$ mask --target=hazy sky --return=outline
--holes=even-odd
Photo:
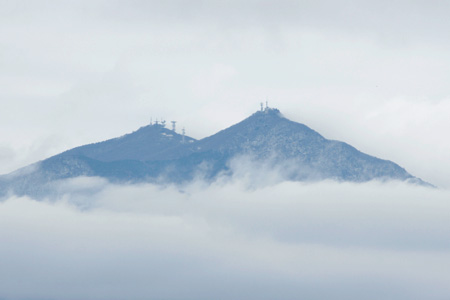
[[[149,122],[150,117],[178,121],[179,128],[185,127],[188,134],[200,139],[241,120],[258,109],[259,103],[268,97],[269,105],[279,108],[287,117],[310,126],[328,138],[346,141],[364,152],[397,162],[413,174],[437,185],[450,187],[450,144],[447,131],[450,126],[450,41],[449,1],[75,1],[0,1],[0,172],[4,173],[78,145],[98,141],[128,133]]]

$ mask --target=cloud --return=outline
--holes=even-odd
[[[11,197],[0,205],[0,298],[11,299],[284,299],[298,299],[299,295],[309,299],[442,299],[450,295],[446,279],[450,274],[450,244],[448,212],[449,191],[417,187],[395,183],[340,184],[331,182],[309,184],[285,182],[254,188],[241,179],[225,183],[220,181],[208,186],[199,181],[183,187],[144,185],[112,185],[96,179],[83,178],[65,183],[67,193],[57,201],[37,201],[24,197]],[[77,189],[90,192],[76,193]]]

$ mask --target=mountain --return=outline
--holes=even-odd
[[[144,161],[155,160],[166,152],[171,151],[182,144],[184,138],[184,143],[191,143],[197,141],[190,137],[178,134],[172,130],[168,130],[161,123],[145,126],[130,134],[120,137],[97,143],[80,146],[62,153],[57,156],[82,156],[106,162],[125,160],[135,160]]]
[[[224,153],[230,158],[240,154],[248,154],[254,157],[268,161],[275,164],[279,164],[286,161],[307,171],[295,170],[293,175],[299,179],[330,179],[361,182],[376,179],[392,179],[405,180],[415,178],[393,162],[376,158],[363,153],[345,143],[326,139],[317,132],[302,124],[285,119],[277,109],[266,109],[255,114],[243,121],[210,137],[201,140],[192,145],[197,148],[197,152],[206,152],[210,151]]]
[[[288,120],[276,109],[267,108],[255,113],[246,119],[209,137],[199,140],[179,134],[159,124],[145,126],[134,132],[121,137],[72,149],[7,175],[0,177],[0,188],[3,194],[11,192],[21,195],[43,196],[51,191],[55,183],[63,179],[85,176],[99,176],[114,182],[136,182],[181,183],[200,177],[206,180],[213,180],[221,175],[225,176],[233,174],[232,162],[240,159],[278,170],[286,180],[314,181],[328,179],[340,181],[363,182],[374,180],[397,180],[426,185],[430,185],[413,176],[397,164],[368,155],[343,142],[327,139],[305,125]]]

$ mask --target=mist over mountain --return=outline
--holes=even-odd
[[[238,160],[251,161],[254,165],[263,165],[267,168],[280,170],[283,180],[304,181],[330,180],[356,182],[399,180],[422,185],[430,185],[410,174],[403,168],[393,162],[368,155],[343,142],[327,139],[307,126],[287,119],[276,109],[267,107],[256,112],[243,121],[206,138],[198,140],[165,128],[165,124],[158,123],[145,126],[132,133],[102,142],[77,147],[1,177],[0,182],[3,195],[10,193],[21,195],[41,196],[48,194],[53,183],[65,179],[81,176],[92,176],[101,177],[115,183],[131,183],[148,182],[165,184],[170,183],[185,183],[199,177],[207,181],[212,181],[221,176],[229,176],[235,172],[231,162]]]

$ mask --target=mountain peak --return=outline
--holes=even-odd
[[[250,116],[259,117],[264,117],[281,118],[285,118],[277,108],[271,108],[267,107],[263,109],[257,111],[253,114]]]
[[[206,178],[214,179],[221,174],[232,174],[231,163],[234,158],[251,156],[255,163],[260,163],[281,171],[287,180],[297,180],[301,181],[330,179],[340,181],[363,182],[373,180],[397,180],[426,185],[423,181],[413,176],[400,166],[390,161],[377,158],[361,152],[346,143],[327,139],[306,125],[292,121],[284,117],[278,109],[265,107],[242,121],[211,136],[198,140],[165,128],[164,124],[152,124],[144,126],[133,132],[114,139],[78,147],[42,161],[30,174],[0,179],[0,195],[3,186],[11,188],[18,194],[34,194],[40,191],[45,194],[45,187],[52,181],[79,176],[97,176],[120,182],[138,182],[147,181],[184,182],[194,179],[200,172]]]
[[[196,140],[188,136],[178,134],[173,130],[169,130],[162,124],[156,123],[144,126],[133,132],[122,136],[101,142],[81,146],[67,151],[60,154],[66,156],[70,155],[83,156],[101,161],[134,160],[151,160],[154,155],[171,148],[177,147],[185,143],[191,143]]]

